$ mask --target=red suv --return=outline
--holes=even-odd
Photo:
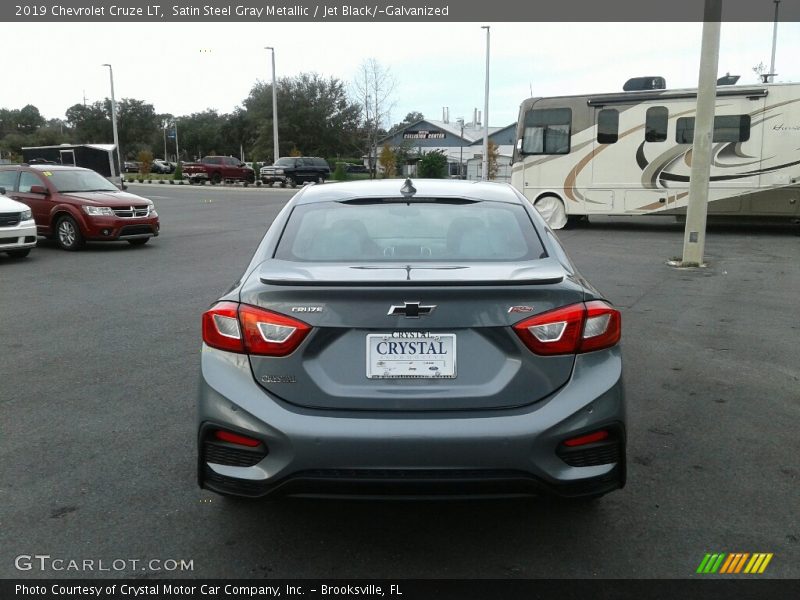
[[[4,187],[8,196],[29,206],[32,210],[38,234],[56,240],[64,250],[78,250],[88,241],[109,241],[124,240],[133,245],[142,245],[159,234],[159,218],[151,200],[122,191],[96,172],[88,169],[57,165],[23,165],[0,166],[0,187]]]

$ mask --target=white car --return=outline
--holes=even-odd
[[[37,236],[37,228],[30,208],[26,205],[11,199],[5,196],[5,189],[0,186],[0,252],[6,252],[9,256],[17,258],[25,257],[36,244]]]

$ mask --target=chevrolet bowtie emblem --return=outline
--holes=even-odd
[[[387,314],[391,316],[397,316],[402,315],[408,318],[418,318],[422,315],[429,315],[436,307],[436,305],[423,305],[419,302],[404,302],[404,306],[396,305],[392,306]]]

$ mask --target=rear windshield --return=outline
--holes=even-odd
[[[275,258],[300,262],[336,262],[356,260],[374,262],[421,261],[430,262],[453,261],[489,261],[502,262],[538,259],[547,255],[526,211],[519,205],[491,202],[416,201],[409,203],[364,201],[347,203],[331,202],[298,206],[293,210],[275,253]]]

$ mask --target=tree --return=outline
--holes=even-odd
[[[499,146],[490,139],[488,143],[487,178],[489,180],[495,180],[498,172]]]
[[[221,130],[224,123],[224,117],[220,116],[216,110],[209,109],[205,111],[180,118],[180,150],[186,155],[200,157],[212,154],[223,153],[231,148],[225,148],[221,143],[222,139]]]
[[[392,134],[408,126],[418,122],[424,119],[424,115],[419,112],[414,111],[407,114],[405,118],[400,122],[392,126],[388,132],[388,134]]]
[[[447,170],[447,158],[443,150],[435,150],[423,154],[418,164],[418,175],[422,178],[445,178]]]
[[[388,143],[385,143],[381,150],[379,158],[380,163],[383,168],[383,174],[384,178],[391,178],[396,176],[396,157],[394,152],[391,148]]]
[[[325,78],[315,73],[302,73],[295,77],[281,79],[277,82],[280,155],[285,156],[294,148],[306,155],[329,157],[351,154],[358,150],[358,141],[360,114],[359,106],[349,99],[343,82],[335,78]],[[247,120],[255,134],[251,152],[274,159],[273,142],[272,86],[259,81],[252,89],[244,104],[247,114]]]
[[[24,134],[35,133],[38,129],[46,124],[46,121],[39,112],[38,108],[30,104],[17,111],[11,111],[19,132]]]
[[[161,138],[161,130],[159,118],[154,109],[153,105],[144,101],[130,98],[124,98],[117,103],[117,116],[119,143],[126,156],[132,157],[145,150],[149,151],[160,146]],[[106,114],[111,115],[111,101],[106,98],[105,105]]]
[[[389,69],[379,64],[375,58],[369,58],[361,64],[354,83],[355,94],[363,110],[365,137],[369,158],[371,177],[374,177],[374,171],[377,160],[377,144],[380,136],[383,123],[387,120],[393,104],[391,99],[396,83]]]
[[[76,104],[68,108],[65,114],[68,125],[74,132],[74,143],[108,143],[113,140],[110,107],[108,113],[102,102],[96,102],[90,105]]]

